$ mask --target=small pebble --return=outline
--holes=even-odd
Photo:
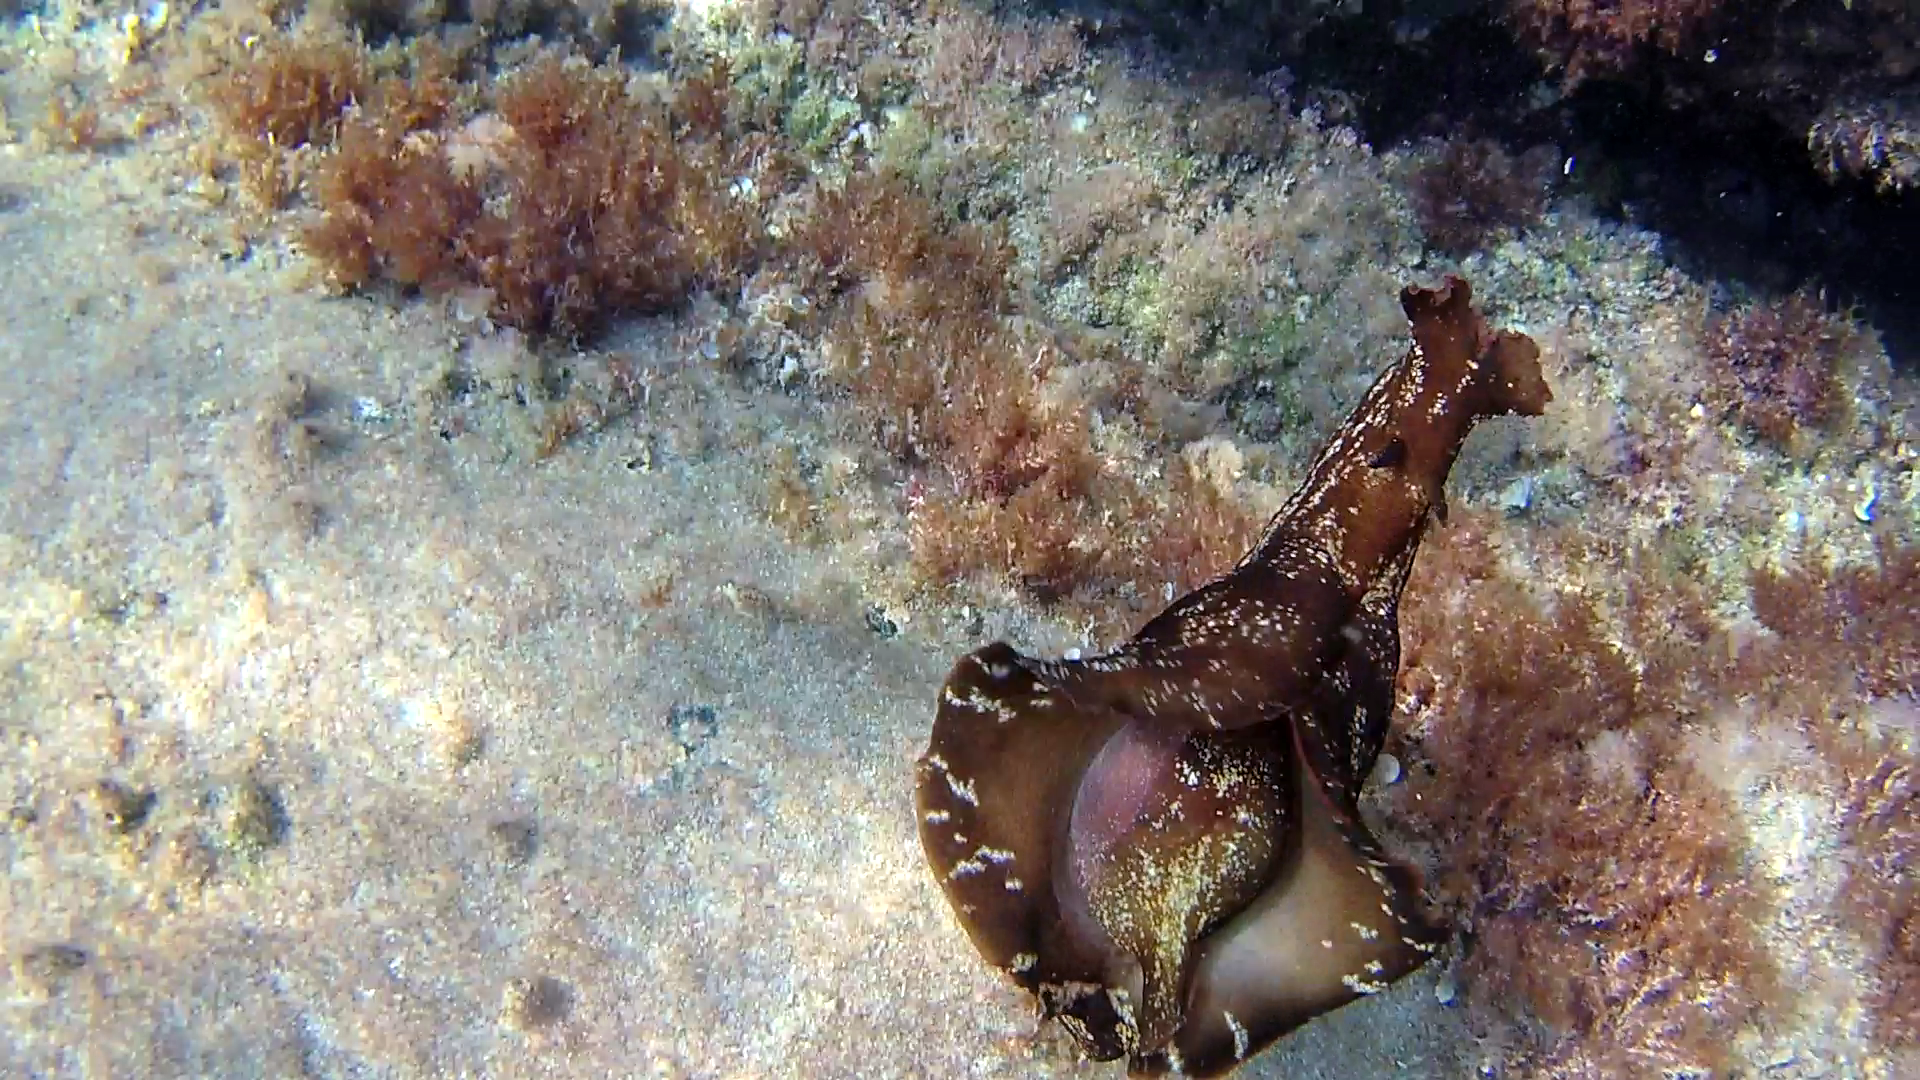
[[[900,633],[899,623],[891,617],[886,608],[878,604],[870,604],[865,610],[864,617],[867,628],[881,638],[893,638]]]
[[[1534,493],[1534,481],[1532,477],[1523,475],[1510,483],[1500,492],[1499,501],[1502,508],[1509,516],[1515,516],[1525,513],[1532,504]]]
[[[483,726],[459,705],[448,705],[435,701],[421,707],[421,717],[436,741],[438,752],[449,771],[456,772],[478,761],[487,751],[487,733]]]
[[[31,802],[23,800],[12,805],[0,823],[0,831],[12,833],[23,833],[38,823],[39,818],[38,811]]]
[[[669,730],[674,740],[689,757],[696,752],[718,732],[717,710],[713,706],[701,704],[676,704],[670,707],[667,719]]]
[[[716,590],[738,613],[764,616],[772,615],[774,607],[772,598],[759,588],[749,585],[728,581],[718,586]]]
[[[1877,489],[1869,485],[1863,496],[1854,503],[1852,510],[1857,521],[1864,524],[1871,524],[1874,519],[1874,509],[1878,494]]]
[[[1401,764],[1394,755],[1382,752],[1376,760],[1371,777],[1372,783],[1377,786],[1388,786],[1397,782],[1402,774]]]
[[[86,950],[71,944],[58,943],[31,947],[22,952],[14,961],[15,981],[41,999],[49,998],[61,992],[67,978],[86,966],[90,957]]]
[[[259,781],[249,778],[224,791],[220,800],[222,830],[229,848],[242,855],[256,856],[281,843],[285,838],[289,825],[285,810],[278,796]]]
[[[101,817],[114,832],[123,835],[130,834],[143,824],[157,801],[157,795],[150,789],[133,789],[112,780],[101,780],[94,787],[95,805]]]
[[[571,994],[567,987],[556,979],[543,975],[511,978],[502,992],[501,1023],[512,1030],[525,1032],[548,1026],[564,1018],[571,1005]]]
[[[522,867],[532,860],[538,849],[538,828],[531,819],[517,818],[495,822],[487,830],[497,856],[509,867]]]
[[[190,891],[197,890],[212,881],[218,869],[218,855],[198,829],[189,828],[176,833],[166,842],[161,866],[164,879],[174,887]]]

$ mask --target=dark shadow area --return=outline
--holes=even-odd
[[[1408,37],[1406,23],[1368,17],[1326,22],[1306,38],[1295,68],[1303,95],[1333,87],[1358,102],[1358,123],[1375,146],[1391,146],[1412,138],[1466,134],[1498,139],[1516,153],[1540,142],[1552,143],[1574,161],[1568,179],[1601,213],[1659,232],[1676,264],[1701,281],[1735,282],[1765,293],[1787,292],[1804,285],[1825,290],[1832,304],[1853,305],[1881,332],[1897,368],[1910,373],[1920,368],[1920,292],[1901,255],[1920,239],[1920,197],[1881,192],[1865,179],[1830,180],[1816,170],[1801,133],[1788,130],[1766,113],[1725,94],[1670,92],[1669,78],[1684,75],[1678,62],[1649,62],[1633,81],[1590,79],[1563,97],[1553,76],[1498,23],[1483,15],[1458,16]]]
[[[1907,374],[1920,370],[1920,292],[1904,256],[1920,238],[1920,196],[1878,192],[1870,181],[1853,178],[1830,180],[1815,170],[1802,138],[1732,102],[1709,98],[1687,109],[1663,109],[1652,91],[1623,85],[1598,83],[1583,87],[1563,107],[1568,148],[1605,172],[1603,182],[1587,186],[1602,211],[1653,229],[1669,241],[1666,251],[1689,273],[1702,280],[1737,281],[1764,292],[1786,292],[1805,284],[1825,291],[1833,305],[1854,305],[1881,334],[1896,367]]]
[[[1191,70],[1218,70],[1236,64],[1258,75],[1285,66],[1297,100],[1329,102],[1329,115],[1357,126],[1372,145],[1383,148],[1426,137],[1494,138],[1514,154],[1549,143],[1573,160],[1563,192],[1584,195],[1602,214],[1659,232],[1670,257],[1695,278],[1772,294],[1807,286],[1824,291],[1834,306],[1854,306],[1882,335],[1898,371],[1920,373],[1920,288],[1903,255],[1920,239],[1920,193],[1879,192],[1870,180],[1831,180],[1817,171],[1801,131],[1791,129],[1735,91],[1714,92],[1693,61],[1648,56],[1630,80],[1591,78],[1569,93],[1485,6],[1436,20],[1408,16],[1405,3],[1368,4],[1361,15],[1324,18],[1286,34],[1274,30],[1229,32],[1200,5],[1176,5],[1152,20],[1121,19],[1121,27],[1153,27]],[[1169,36],[1167,15],[1200,11],[1176,38]]]

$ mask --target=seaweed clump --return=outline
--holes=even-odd
[[[670,310],[696,290],[739,281],[763,248],[764,228],[743,176],[751,176],[758,143],[733,136],[727,117],[724,68],[687,83],[672,103],[647,100],[633,90],[621,71],[547,55],[505,79],[492,96],[492,110],[452,127],[448,110],[396,93],[344,123],[333,151],[318,167],[315,190],[322,218],[305,232],[306,246],[341,288],[359,288],[379,278],[428,291],[482,290],[494,319],[523,330],[578,338],[590,335],[613,316]]]
[[[960,577],[986,533],[1003,539],[1003,568],[1041,595],[1059,595],[1090,573],[1108,546],[1085,503],[1095,473],[1084,416],[1045,403],[1041,387],[1067,359],[1037,331],[1021,332],[1008,325],[1010,250],[1002,236],[978,226],[947,227],[931,202],[893,179],[861,173],[840,190],[824,192],[794,238],[800,269],[813,279],[808,294],[838,298],[827,332],[828,371],[848,388],[867,417],[873,439],[908,467],[922,470],[908,492],[915,553],[922,574],[935,581]],[[1013,518],[1027,522],[1027,529],[1010,528]]]
[[[1920,768],[1920,550],[1882,541],[1877,565],[1829,571],[1815,566],[1755,577],[1754,602],[1757,617],[1777,638],[1780,656],[1771,684],[1757,688],[1773,700],[1788,700],[1817,721],[1809,726],[1811,741],[1833,768],[1835,816],[1841,840],[1851,854],[1840,894],[1853,936],[1865,945],[1864,980],[1873,1034],[1887,1047],[1911,1047],[1920,1041]]]
[[[241,190],[261,209],[271,211],[285,206],[302,182],[301,164],[313,153],[333,145],[349,109],[372,93],[376,82],[365,50],[339,35],[310,31],[289,35],[272,35],[254,42],[207,83],[206,99],[224,135],[213,150],[235,169]]]
[[[1646,1061],[1671,1069],[1713,1070],[1772,979],[1756,933],[1760,914],[1741,891],[1740,842],[1726,797],[1689,763],[1678,717],[1703,705],[1674,700],[1678,671],[1637,672],[1639,657],[1612,642],[1597,610],[1577,597],[1556,597],[1550,611],[1498,570],[1496,553],[1467,523],[1449,532],[1412,583],[1402,615],[1407,647],[1400,706],[1413,720],[1409,758],[1420,764],[1402,809],[1448,859],[1437,890],[1472,944],[1463,965],[1476,1003],[1496,1014],[1518,1007],[1548,1033],[1515,1051],[1551,1075],[1579,1075],[1574,1063],[1588,1058],[1601,1075],[1647,1075]],[[1678,653],[1708,637],[1695,610],[1678,631]],[[1634,630],[1652,635],[1675,631],[1647,625]]]
[[[1563,68],[1570,83],[1592,76],[1616,74],[1633,66],[1643,54],[1655,51],[1676,55],[1702,34],[1709,21],[1720,12],[1720,0],[1507,0],[1506,17],[1517,38],[1534,48],[1543,58]]]
[[[1434,158],[1415,170],[1410,179],[1413,206],[1429,245],[1447,254],[1459,256],[1483,247],[1490,238],[1505,230],[1525,228],[1539,221],[1546,205],[1545,155],[1537,151],[1513,156],[1492,139],[1462,138],[1448,141]]]
[[[233,134],[251,142],[287,149],[330,144],[349,106],[366,96],[373,82],[363,50],[340,38],[312,34],[268,38],[209,87],[208,98],[216,113]]]
[[[948,584],[979,572],[1008,580],[1042,603],[1066,600],[1107,615],[1152,603],[1166,587],[1189,588],[1225,567],[1251,539],[1260,521],[1222,491],[1228,480],[1197,456],[1188,468],[1169,469],[1163,502],[1141,475],[1103,459],[1098,450],[1098,345],[1018,316],[1010,277],[1013,255],[999,230],[945,220],[931,200],[892,177],[863,171],[839,189],[824,191],[793,233],[788,258],[804,292],[825,311],[827,375],[850,392],[874,440],[908,470],[906,497],[915,568],[924,581]],[[1105,396],[1115,415],[1127,414],[1137,403],[1122,389]]]
[[[1707,342],[1709,390],[1715,403],[1745,428],[1778,445],[1789,445],[1802,429],[1830,427],[1844,407],[1845,394],[1839,378],[1842,359],[1860,332],[1849,320],[1828,313],[1818,298],[1803,291],[1782,298],[1753,304],[1717,319],[1710,328]]]
[[[1912,941],[1920,831],[1909,743],[1864,735],[1852,717],[1910,699],[1920,661],[1920,610],[1914,599],[1920,552],[1883,545],[1878,565],[1837,572],[1814,567],[1753,579],[1752,604],[1765,633],[1729,628],[1694,585],[1656,575],[1637,577],[1624,597],[1546,589],[1515,577],[1484,520],[1463,514],[1416,572],[1401,613],[1406,649],[1401,688],[1409,780],[1393,791],[1395,809],[1445,862],[1434,888],[1466,936],[1461,966],[1477,1016],[1531,1076],[1717,1075],[1736,1067],[1743,1034],[1791,1024],[1805,965],[1779,954],[1780,886],[1762,871],[1766,853],[1742,801],[1778,786],[1819,794],[1853,873],[1839,906],[1812,914],[1842,936],[1873,943],[1861,996],[1890,1046],[1914,1029],[1915,1013],[1900,995],[1916,976]],[[1634,553],[1567,535],[1563,555],[1634,560]]]
[[[1884,700],[1879,708],[1881,727],[1836,743],[1829,752],[1844,763],[1845,786],[1842,819],[1848,844],[1862,855],[1849,870],[1844,893],[1849,899],[1850,913],[1876,967],[1869,997],[1875,1034],[1888,1046],[1920,1046],[1920,773],[1914,768],[1916,731],[1920,731],[1920,700],[1910,691]]]
[[[306,139],[296,184],[313,214],[300,235],[306,252],[335,288],[446,295],[531,339],[589,340],[618,318],[672,312],[703,291],[744,297],[715,336],[725,349],[762,330],[780,341],[781,381],[804,369],[840,389],[901,480],[916,584],[946,586],[971,577],[1010,583],[1043,602],[1073,601],[1088,613],[1139,610],[1224,568],[1247,545],[1262,515],[1237,503],[1231,447],[1192,454],[1162,481],[1136,441],[1145,380],[1108,345],[1021,315],[1014,255],[1002,229],[966,221],[896,169],[853,149],[842,167],[807,174],[791,120],[724,62],[676,56],[662,82],[607,64],[542,52],[496,82],[468,82],[430,42],[378,54],[270,42],[225,96],[231,128],[268,150]],[[560,410],[538,454],[602,418]]]

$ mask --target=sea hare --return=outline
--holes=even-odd
[[[1463,441],[1478,419],[1505,414],[1538,415],[1551,398],[1532,340],[1514,331],[1491,332],[1461,278],[1401,293],[1414,345],[1382,375],[1313,462],[1308,477],[1233,571],[1178,600],[1114,652],[1086,659],[1042,661],[995,642],[960,659],[940,692],[933,733],[916,775],[920,835],[932,870],[972,942],[1099,1061],[1127,1057],[1132,1075],[1221,1076],[1289,1030],[1418,969],[1447,935],[1422,909],[1416,873],[1388,858],[1357,813],[1359,794],[1386,737],[1399,658],[1397,602],[1430,519],[1444,516],[1444,483]]]

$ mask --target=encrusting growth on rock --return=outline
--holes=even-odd
[[[1307,478],[1234,571],[1179,600],[1113,653],[1080,660],[1040,661],[997,642],[960,659],[941,691],[933,733],[916,775],[921,837],[931,867],[974,944],[1098,1060],[1127,1057],[1132,1074],[1220,1075],[1302,1023],[1418,969],[1446,935],[1420,908],[1417,876],[1388,857],[1358,816],[1358,797],[1386,736],[1399,660],[1397,602],[1429,519],[1444,515],[1444,479],[1476,421],[1502,414],[1538,415],[1551,398],[1530,338],[1488,329],[1463,279],[1451,278],[1438,290],[1407,288],[1401,296],[1415,344],[1376,384],[1315,460]]]

